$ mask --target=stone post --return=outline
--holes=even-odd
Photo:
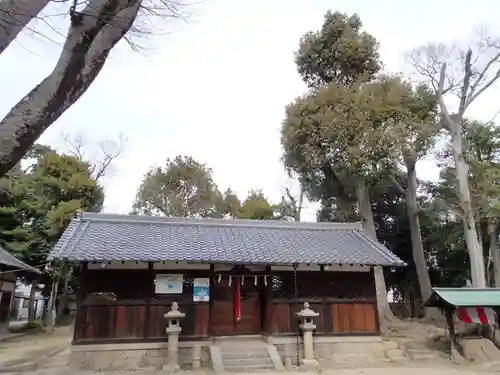
[[[314,358],[313,330],[317,328],[313,321],[313,318],[318,317],[319,313],[315,312],[309,308],[308,302],[304,302],[304,307],[297,315],[303,323],[299,325],[303,332],[303,337],[304,355],[301,364],[306,368],[317,368],[319,365],[318,361]]]
[[[201,366],[201,345],[195,345],[193,346],[192,359],[192,369],[199,369]]]
[[[173,302],[171,306],[171,310],[163,316],[167,319],[167,325],[166,332],[168,336],[168,355],[167,364],[163,366],[163,370],[175,371],[179,369],[178,353],[179,349],[179,336],[182,330],[180,324],[180,320],[185,317],[185,313],[180,312],[178,309],[178,302]]]

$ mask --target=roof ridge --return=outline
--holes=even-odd
[[[144,216],[140,215],[127,215],[100,213],[93,213],[85,212],[79,217],[73,220],[78,220],[85,222],[129,223],[134,224],[184,225],[189,226],[195,225],[202,226],[221,226],[266,228],[323,230],[362,230],[361,223],[343,223],[321,222],[297,222],[274,220],[258,220],[236,219],[221,219],[203,218],[195,219],[191,218],[175,217]]]

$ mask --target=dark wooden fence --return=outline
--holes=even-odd
[[[283,334],[296,333],[298,329],[298,320],[295,314],[303,308],[304,302],[308,301],[311,309],[320,314],[315,321],[317,334],[379,334],[379,329],[373,273],[369,272],[297,272],[297,300],[295,294],[295,280],[292,272],[284,272],[273,275],[272,280],[272,294],[267,326],[270,334]]]
[[[181,323],[182,327],[181,337],[185,339],[192,338],[202,338],[208,336],[209,317],[209,302],[193,302],[192,295],[194,277],[209,277],[208,272],[193,271],[188,274],[184,273],[183,293],[172,295],[155,295],[154,290],[155,272],[142,270],[93,270],[84,272],[81,276],[79,292],[79,306],[75,320],[74,343],[134,341],[151,341],[166,339],[166,320],[164,316],[170,309],[174,301],[179,304],[179,310],[187,314]]]
[[[184,271],[183,294],[173,295],[155,295],[154,290],[155,273],[152,269],[139,271],[119,270],[99,270],[83,272],[78,293],[78,308],[75,321],[74,344],[102,342],[139,341],[154,341],[166,339],[166,320],[164,316],[170,309],[172,302],[176,301],[179,305],[179,309],[187,315],[181,322],[182,328],[181,339],[192,339],[205,338],[212,334],[211,330],[210,315],[214,298],[209,302],[193,302],[192,291],[194,277],[212,277],[212,283],[215,276],[207,271]],[[295,313],[302,309],[305,301],[309,302],[311,308],[320,314],[316,322],[316,334],[377,334],[379,330],[373,273],[369,272],[297,272],[297,281],[292,272],[272,272],[267,287],[263,288],[265,317],[262,326],[262,333],[277,335],[297,334],[298,330],[298,321]]]

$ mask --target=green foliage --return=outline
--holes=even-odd
[[[401,296],[416,296],[420,293],[414,264],[405,190],[408,185],[407,174],[399,169],[402,164],[413,171],[416,162],[431,151],[439,135],[437,100],[430,89],[423,85],[415,86],[398,76],[379,75],[382,64],[379,59],[377,41],[363,30],[359,16],[328,12],[320,30],[303,35],[295,60],[297,69],[303,80],[312,90],[297,99],[287,107],[281,131],[281,142],[283,149],[283,161],[287,170],[296,173],[309,198],[322,204],[317,218],[321,221],[352,221],[360,219],[355,188],[361,178],[368,188],[377,231],[377,237],[409,264],[409,268],[388,274],[390,284],[397,289]],[[424,248],[433,285],[462,285],[467,275],[463,236],[456,218],[450,219],[447,211],[434,196],[421,197],[417,206],[426,208],[420,214]]]
[[[269,220],[274,219],[274,215],[275,209],[269,202],[261,190],[251,190],[246,198],[243,202],[240,209],[237,213],[236,217],[239,219],[262,220]]]
[[[145,176],[137,194],[133,209],[133,214],[156,215],[162,215],[172,217],[212,218],[229,218],[259,220],[267,220],[276,218],[276,213],[283,206],[275,206],[270,203],[260,190],[251,190],[245,200],[241,202],[237,195],[229,188],[222,194],[215,183],[213,178],[211,169],[188,156],[178,156],[172,160],[168,159],[165,168],[152,168]]]
[[[385,168],[387,163],[392,164],[397,151],[395,147],[398,143],[399,128],[395,129],[394,122],[406,116],[407,109],[402,106],[409,88],[397,77],[384,77],[371,83],[344,88],[331,84],[324,88],[298,99],[287,107],[285,119],[282,126],[281,140],[284,151],[284,162],[287,167],[303,176],[315,168],[329,166],[342,184],[353,186],[357,178],[365,178]]]
[[[500,216],[500,202],[498,198],[500,194],[500,129],[494,123],[484,123],[477,121],[468,122],[464,128],[464,141],[465,157],[469,166],[469,177],[472,202],[475,215],[478,220],[489,217],[494,218]],[[431,191],[458,215],[462,214],[458,198],[458,190],[453,161],[451,145],[438,154],[441,169],[439,184],[430,184]]]
[[[33,266],[39,266],[45,263],[47,254],[50,249],[60,237],[77,210],[92,211],[99,212],[102,208],[104,197],[103,188],[92,178],[90,168],[88,164],[72,156],[58,154],[46,146],[36,145],[26,157],[34,162],[26,171],[16,170],[0,180],[0,186],[2,193],[0,197],[0,245],[27,263]]]
[[[237,217],[238,213],[241,209],[241,203],[239,199],[235,193],[229,188],[224,193],[222,201],[220,205],[220,209],[223,214],[233,218]]]
[[[315,32],[311,31],[302,36],[298,50],[294,56],[298,71],[305,83],[310,87],[319,87],[329,83],[334,83],[339,86],[347,86],[361,79],[368,81],[381,70],[381,62],[379,61],[378,44],[375,38],[362,30],[362,23],[357,13],[351,16],[337,12],[328,11],[325,15],[323,24],[320,30]]]
[[[147,215],[158,215],[188,217],[200,217],[204,218],[215,217],[223,217],[225,209],[220,210],[224,200],[213,179],[212,170],[205,165],[198,162],[188,156],[177,156],[172,160],[168,159],[164,167],[155,167],[146,173],[139,188],[133,208],[134,212]]]

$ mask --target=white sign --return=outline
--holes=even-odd
[[[183,274],[157,274],[155,282],[155,294],[182,294],[183,290]]]
[[[196,302],[208,302],[210,298],[209,295],[209,291],[210,279],[208,278],[196,278],[194,279],[193,288],[193,301]]]

